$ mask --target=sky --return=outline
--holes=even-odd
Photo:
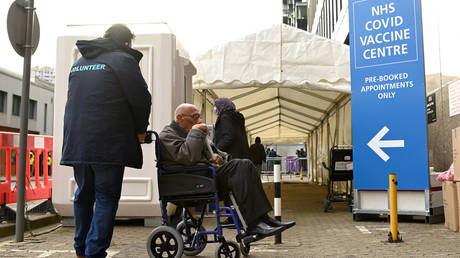
[[[454,75],[460,78],[460,71],[458,63],[460,59],[460,52],[459,48],[460,42],[460,18],[458,12],[460,9],[460,1],[456,0],[422,0],[422,17],[425,70],[425,74],[432,74],[442,72],[443,75]]]
[[[102,24],[152,22],[167,22],[174,33],[188,51],[192,59],[219,44],[236,39],[269,27],[282,21],[282,0],[161,0],[58,0],[35,0],[35,5],[40,25],[40,40],[38,48],[32,57],[32,65],[55,67],[56,51],[56,38],[64,33],[67,24]],[[0,67],[22,74],[23,66],[23,58],[16,54],[9,41],[7,31],[7,18],[8,10],[13,0],[0,0]]]
[[[209,49],[219,44],[236,39],[280,23],[282,19],[282,0],[129,0],[35,0],[35,5],[40,25],[40,40],[38,48],[32,58],[32,65],[55,67],[56,51],[56,38],[64,33],[67,24],[99,24],[153,22],[167,22],[172,30],[188,51],[192,60]],[[460,70],[457,64],[460,59],[460,52],[457,48],[460,44],[460,30],[458,12],[460,8],[460,0],[422,0],[422,8],[426,70],[426,74],[440,73],[460,76]],[[12,48],[8,38],[6,21],[8,10],[13,0],[0,0],[0,67],[22,74],[23,66],[23,60]]]

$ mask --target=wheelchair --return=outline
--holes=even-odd
[[[155,140],[155,150],[157,162],[158,185],[163,225],[155,228],[147,238],[147,250],[150,257],[180,257],[184,254],[188,256],[195,256],[202,252],[209,243],[218,243],[215,253],[215,257],[240,257],[240,252],[245,256],[249,256],[250,248],[250,243],[259,240],[258,236],[246,234],[247,226],[235,201],[233,194],[228,193],[233,206],[228,207],[219,205],[219,198],[215,183],[216,172],[213,166],[180,167],[164,169],[158,166],[160,159],[160,146],[158,133],[154,131],[149,131],[146,138],[146,142]],[[168,203],[176,204],[177,208],[182,207],[182,221],[174,228],[169,222],[166,207]],[[217,224],[216,229],[208,231],[204,228],[203,224],[206,208],[212,202],[215,207],[215,215],[210,216],[216,218]],[[223,229],[235,229],[237,233],[236,242],[227,240],[223,237]],[[192,215],[190,208],[202,206],[200,217]],[[231,217],[234,224],[222,224],[221,218]]]

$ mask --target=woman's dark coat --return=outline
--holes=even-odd
[[[234,110],[228,110],[219,114],[218,118],[215,125],[215,143],[217,148],[229,154],[231,154],[232,158],[249,158],[249,147],[246,133],[245,128],[245,120],[244,116],[240,113]]]

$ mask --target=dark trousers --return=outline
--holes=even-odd
[[[115,217],[120,197],[124,170],[124,166],[79,164],[74,166],[74,176],[77,183],[78,187],[75,193],[74,204],[75,233],[74,246],[77,256],[96,257],[106,257],[106,250],[109,248],[112,237],[115,221]]]
[[[256,168],[250,160],[246,159],[233,159],[217,168],[217,185],[219,192],[232,191],[243,217],[248,225],[254,224],[258,218],[272,210],[271,205],[267,198],[263,189],[260,177]]]

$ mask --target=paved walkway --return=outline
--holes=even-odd
[[[460,257],[460,234],[446,229],[443,224],[424,224],[423,220],[404,222],[400,222],[399,227],[404,242],[396,244],[386,243],[389,224],[383,221],[374,221],[354,222],[347,206],[343,203],[335,203],[331,212],[325,213],[321,210],[326,188],[322,186],[303,184],[286,183],[282,185],[283,207],[283,220],[297,220],[297,226],[288,230],[283,233],[283,245],[273,245],[273,237],[253,244],[251,248],[251,257],[392,257],[447,256]],[[0,257],[75,257],[72,246],[73,228],[60,228],[54,232],[36,237],[27,237],[25,242],[17,243],[13,241],[14,237],[0,239]],[[147,257],[146,250],[146,238],[152,229],[137,225],[132,221],[122,221],[117,223],[112,244],[109,250],[109,257]],[[214,257],[215,244],[209,244],[203,252],[197,257]],[[265,184],[268,196],[273,196],[273,185]],[[212,221],[205,223],[206,228],[212,228]],[[234,232],[228,231],[226,235],[230,240]]]

